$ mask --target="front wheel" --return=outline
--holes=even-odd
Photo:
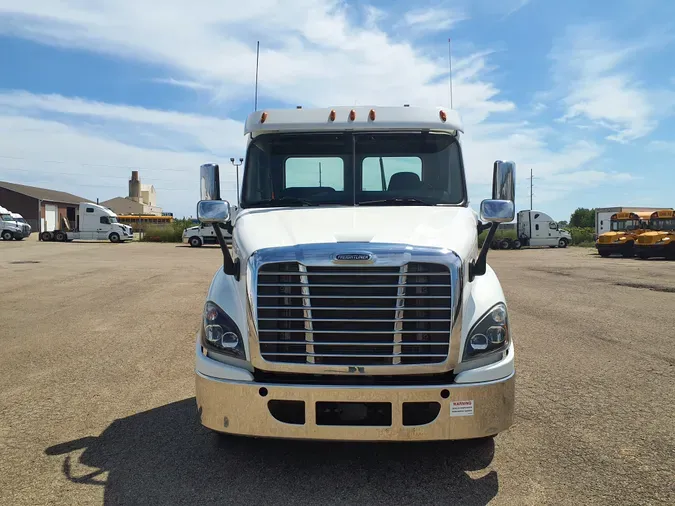
[[[198,247],[202,246],[202,242],[200,238],[196,236],[194,236],[190,238],[189,241],[191,247]]]
[[[109,236],[109,239],[111,243],[117,243],[120,241],[120,237],[119,234],[115,233],[111,233]]]
[[[6,230],[4,231],[3,231],[1,235],[2,239],[6,241],[10,241],[13,239],[13,235],[10,231]]]
[[[558,245],[559,248],[566,248],[568,244],[568,243],[566,239],[560,239]]]

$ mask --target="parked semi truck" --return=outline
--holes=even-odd
[[[25,230],[22,224],[18,223],[9,210],[0,206],[0,238],[6,241],[17,240],[21,240],[26,237],[25,234]]]
[[[634,245],[639,235],[647,231],[651,214],[647,212],[621,212],[613,214],[610,218],[610,231],[600,234],[596,241],[596,248],[600,256],[605,257],[612,255],[620,255],[626,258],[634,257],[635,252]]]
[[[96,204],[84,202],[79,204],[77,223],[73,228],[66,218],[62,217],[60,226],[54,230],[41,231],[40,240],[45,241],[100,240],[108,240],[113,243],[133,240],[133,232],[130,226],[118,223],[116,214],[109,209]]]
[[[638,257],[644,259],[659,257],[664,257],[668,259],[675,259],[675,212],[671,209],[664,209],[651,214],[649,222],[649,230],[639,235],[635,245],[635,250]]]
[[[498,239],[491,242],[492,249],[519,249],[523,247],[555,247],[566,248],[572,241],[571,235],[568,231],[559,228],[559,224],[548,215],[540,211],[530,210],[523,210],[517,213],[517,222],[516,227],[517,235],[517,239],[506,238]]]
[[[512,425],[515,387],[514,348],[506,300],[496,274],[485,261],[498,224],[514,220],[515,164],[497,161],[493,167],[493,198],[480,203],[480,220],[491,224],[487,240],[479,250],[476,236],[482,224],[469,206],[460,141],[462,126],[458,112],[444,109],[404,107],[336,107],[332,109],[269,110],[252,113],[246,120],[247,149],[239,211],[232,220],[229,203],[220,199],[218,164],[201,166],[202,199],[196,208],[200,222],[212,224],[223,253],[223,265],[215,274],[208,291],[195,344],[197,410],[202,425],[221,433],[288,438],[343,440],[441,440],[491,437]],[[219,224],[232,224],[232,249],[227,247]],[[384,190],[378,182],[384,173]]]
[[[12,212],[10,213],[12,217],[22,228],[22,239],[31,236],[32,228],[29,223],[25,220],[21,214]]]
[[[211,224],[200,223],[199,225],[187,228],[183,231],[183,241],[188,243],[193,247],[200,247],[204,244],[218,244],[218,242],[214,228]],[[221,224],[220,227],[225,240],[231,242],[232,237],[229,228],[229,224]]]

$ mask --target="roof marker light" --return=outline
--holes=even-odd
[[[263,123],[265,122],[268,116],[268,114],[267,112],[263,112],[261,115],[260,122]]]
[[[336,112],[335,110],[331,110],[329,115],[329,119],[330,121],[334,121],[336,118]]]
[[[445,111],[441,110],[439,113],[439,114],[441,121],[446,122],[447,118]]]
[[[356,117],[356,111],[353,109],[352,109],[349,114],[349,119],[350,121],[354,121]]]
[[[371,109],[369,113],[369,119],[372,121],[374,121],[376,116],[375,111],[374,109]]]

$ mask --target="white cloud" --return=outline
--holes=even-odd
[[[468,15],[465,11],[455,8],[448,8],[436,6],[426,8],[416,9],[406,12],[403,18],[404,25],[419,31],[428,32],[448,30],[462,21],[469,19]]]
[[[604,35],[604,27],[597,25],[575,26],[567,30],[565,36],[557,41],[551,54],[554,64],[554,75],[564,96],[563,101],[566,111],[561,120],[571,122],[588,121],[612,132],[606,139],[624,143],[646,136],[656,128],[659,120],[675,103],[671,94],[663,90],[648,88],[636,78],[630,66],[639,58],[640,51],[662,43],[658,37],[632,43],[619,43]]]
[[[437,57],[404,40],[391,38],[380,26],[384,11],[364,6],[361,26],[353,20],[352,11],[339,0],[300,0],[286,3],[270,0],[243,3],[232,0],[165,0],[159,9],[153,4],[128,0],[59,0],[37,0],[26,2],[0,0],[0,32],[49,44],[110,55],[157,66],[157,81],[208,93],[226,107],[235,108],[251,100],[255,65],[255,40],[261,40],[260,103],[263,108],[271,100],[306,106],[362,104],[435,106],[448,103],[447,52]],[[0,153],[22,157],[13,167],[57,174],[64,166],[80,173],[93,160],[110,167],[105,176],[118,178],[119,187],[109,197],[125,193],[128,167],[140,167],[142,179],[156,178],[161,205],[178,213],[190,213],[197,198],[196,173],[199,164],[209,160],[228,164],[229,156],[239,156],[243,150],[243,126],[238,122],[226,119],[53,95],[37,95],[25,92],[0,92]],[[474,202],[483,194],[472,190],[489,185],[492,163],[496,158],[517,160],[521,176],[532,167],[539,178],[586,169],[598,161],[604,150],[593,142],[566,141],[566,146],[551,148],[548,141],[561,142],[549,129],[505,118],[503,113],[518,114],[515,103],[500,96],[489,47],[453,58],[454,106],[461,111],[466,125],[465,160]],[[417,10],[404,14],[411,28],[439,29],[443,24],[459,22],[463,11],[442,11]],[[89,183],[110,185],[101,170],[90,171]],[[558,195],[568,194],[585,181],[562,182]],[[234,168],[222,177],[225,194],[234,187]],[[65,160],[68,164],[33,164],[35,160]],[[573,109],[569,109],[577,114],[587,114],[586,109]],[[172,187],[186,188],[186,192],[170,191]],[[161,167],[179,169],[161,172]]]

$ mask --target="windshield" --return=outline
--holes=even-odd
[[[675,218],[665,218],[663,219],[654,219],[650,220],[650,228],[653,230],[659,230],[668,231],[675,230]]]
[[[116,217],[112,216],[110,216],[109,219],[109,223],[118,223],[118,221]]]
[[[14,221],[10,214],[0,214],[0,219],[1,217],[2,221]]]
[[[632,230],[636,229],[640,227],[640,220],[623,220],[619,221],[611,221],[611,230],[614,231]]]
[[[21,217],[22,218],[15,218],[15,221],[22,223],[27,223],[25,219]]]
[[[385,133],[347,133],[266,134],[255,139],[249,146],[242,193],[241,208],[281,206],[328,205],[462,205],[465,200],[465,187],[460,149],[456,138],[450,135],[425,132]]]

